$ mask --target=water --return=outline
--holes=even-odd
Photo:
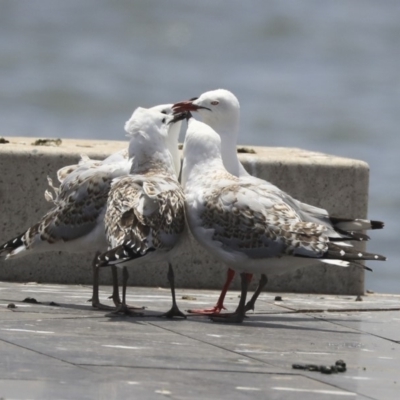
[[[318,1],[233,1],[203,0],[199,2],[180,0],[105,1],[97,0],[58,2],[43,0],[39,2],[4,0],[0,6],[0,136],[25,136],[110,139],[124,139],[123,124],[135,107],[177,101],[195,96],[207,90],[223,87],[232,90],[240,100],[242,108],[241,144],[299,147],[367,161],[371,167],[370,184],[370,217],[386,221],[385,230],[373,233],[368,249],[388,255],[389,259],[385,264],[373,265],[375,272],[367,276],[367,288],[382,292],[400,293],[400,269],[397,265],[399,250],[398,230],[400,211],[400,136],[398,127],[400,106],[400,4],[397,0],[381,2],[369,0],[324,2]]]

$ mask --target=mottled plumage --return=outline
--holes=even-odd
[[[239,131],[240,107],[238,99],[229,91],[222,89],[204,92],[201,96],[174,105],[174,111],[178,113],[184,111],[198,111],[201,115],[203,122],[211,127],[219,136],[221,140],[221,156],[224,166],[229,173],[239,178],[242,185],[248,184],[257,187],[257,195],[266,198],[273,196],[276,203],[275,209],[269,209],[268,213],[272,213],[276,217],[279,210],[280,218],[288,208],[294,212],[302,223],[311,223],[306,232],[294,239],[292,231],[300,232],[304,227],[290,225],[284,221],[278,227],[270,228],[270,235],[276,232],[283,237],[286,242],[291,238],[297,246],[299,242],[305,245],[311,238],[316,239],[310,230],[315,229],[316,225],[324,232],[324,236],[319,235],[319,240],[328,235],[331,248],[334,242],[343,246],[345,240],[348,246],[352,246],[347,241],[361,241],[370,239],[363,231],[369,229],[380,229],[384,226],[383,222],[360,219],[334,218],[326,210],[304,203],[300,202],[270,183],[252,176],[244,169],[237,156],[236,148]],[[202,312],[218,312],[223,309],[223,302],[225,294],[234,275],[234,271],[230,271],[220,297],[216,306],[210,309],[195,311]],[[286,254],[295,253],[292,245],[285,249]],[[249,309],[254,308],[254,303],[249,305]],[[242,245],[247,247],[250,243],[246,242]],[[284,207],[277,211],[276,207]],[[261,278],[264,283],[267,279]],[[349,256],[347,250],[345,255]]]
[[[190,118],[184,146],[184,161],[182,174],[186,200],[186,211],[188,224],[193,235],[206,249],[235,270],[242,273],[242,297],[247,293],[247,279],[243,273],[260,273],[269,276],[280,275],[289,271],[320,261],[347,267],[349,260],[386,260],[384,256],[353,250],[345,241],[345,235],[340,235],[331,225],[321,222],[302,219],[303,210],[296,206],[296,201],[269,183],[252,177],[239,177],[229,174],[224,167],[221,154],[221,139],[214,129],[203,123]],[[235,320],[242,322],[245,311],[245,300],[241,300]],[[342,242],[336,241],[339,237]]]
[[[167,252],[173,248],[184,230],[185,225],[184,210],[184,197],[183,192],[177,180],[166,174],[162,169],[157,171],[153,170],[141,175],[131,175],[116,179],[113,183],[107,203],[107,211],[105,215],[106,234],[111,248],[121,247],[112,253],[118,263],[129,260],[131,251],[144,255],[149,249]],[[112,256],[108,251],[107,255],[111,260]],[[128,255],[127,249],[131,250]]]
[[[123,299],[122,304],[118,311],[130,313],[125,303],[126,287],[128,276],[127,265],[153,261],[167,261],[169,265],[168,279],[170,280],[173,303],[171,310],[164,315],[170,317],[176,316],[185,317],[179,310],[176,304],[173,271],[170,262],[171,252],[176,250],[184,235],[185,225],[184,196],[176,175],[174,159],[167,146],[169,140],[168,127],[175,122],[172,116],[167,117],[160,112],[138,108],[133,114],[131,118],[125,125],[125,129],[131,137],[129,149],[129,156],[133,159],[130,174],[114,180],[108,198],[104,221],[109,250],[97,256],[97,267],[115,265],[123,268]]]
[[[8,258],[25,255],[35,252],[56,251],[81,252],[105,250],[107,243],[104,226],[104,215],[112,180],[117,177],[128,175],[132,164],[132,158],[128,156],[128,149],[124,149],[113,154],[102,161],[92,160],[83,155],[79,163],[62,168],[58,171],[57,176],[61,183],[59,188],[54,186],[52,180],[48,178],[49,186],[55,193],[46,190],[45,195],[46,200],[53,203],[54,207],[43,216],[38,222],[21,234],[0,246],[0,255]],[[171,125],[167,142],[178,174],[180,167],[180,158],[178,150],[178,137],[181,123]],[[156,106],[152,109],[166,114],[170,113],[172,104]]]

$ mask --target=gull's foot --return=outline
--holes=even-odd
[[[231,313],[227,313],[223,314],[211,315],[209,317],[213,322],[226,323],[242,323],[243,321],[246,317],[244,313],[240,313],[235,312]]]
[[[127,305],[121,304],[115,309],[110,313],[105,315],[108,317],[116,317],[120,315],[125,315],[131,317],[141,317],[145,314],[136,312],[131,309],[127,306]]]
[[[254,311],[255,310],[254,303],[250,301],[245,305],[245,312],[252,311]]]
[[[223,309],[225,310],[227,309],[223,306],[216,305],[216,306],[207,309],[195,309],[187,310],[188,313],[202,315],[216,315],[220,313]]]
[[[172,319],[175,317],[186,319],[188,317],[183,313],[181,312],[177,306],[172,306],[170,310],[169,311],[158,316],[158,317],[163,318],[167,318]]]

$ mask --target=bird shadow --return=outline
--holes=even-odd
[[[298,318],[294,318],[289,315],[287,316],[278,316],[269,314],[267,315],[262,315],[258,314],[256,317],[252,316],[246,316],[245,320],[241,323],[219,322],[214,322],[207,316],[197,316],[194,318],[188,318],[192,321],[198,323],[203,323],[219,325],[227,325],[231,326],[234,325],[246,328],[282,329],[304,331],[315,331],[327,333],[340,333],[359,334],[359,332],[347,330],[339,331],[336,329],[331,329],[294,325],[289,324],[295,322],[314,323],[318,323],[318,321],[311,317]]]

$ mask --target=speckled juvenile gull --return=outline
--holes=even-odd
[[[221,138],[210,126],[190,118],[184,145],[184,160],[182,174],[182,182],[185,193],[186,214],[189,227],[194,237],[212,254],[234,270],[241,273],[242,291],[239,306],[235,313],[219,319],[242,323],[246,310],[245,306],[248,278],[245,273],[258,273],[273,277],[296,269],[300,266],[319,265],[323,262],[340,266],[348,266],[351,260],[385,260],[384,256],[355,250],[345,242],[346,238],[326,223],[304,220],[302,215],[303,211],[291,197],[274,186],[260,179],[236,177],[228,172],[224,166],[221,153]]]
[[[197,111],[201,115],[203,122],[212,127],[220,136],[222,144],[222,160],[227,171],[233,175],[241,178],[242,182],[252,182],[256,184],[268,185],[268,190],[273,191],[296,210],[302,221],[314,222],[326,226],[330,235],[338,240],[342,238],[360,241],[370,239],[361,231],[369,229],[383,229],[383,223],[379,221],[372,221],[361,219],[334,218],[324,209],[307,204],[294,199],[275,186],[267,182],[251,176],[244,168],[238,159],[236,148],[239,131],[240,105],[236,97],[230,91],[219,89],[203,93],[198,97],[174,105],[174,111],[179,112],[186,111]],[[218,313],[224,308],[223,303],[225,295],[235,274],[234,270],[228,269],[227,279],[217,303],[213,308],[191,311],[203,313]],[[247,306],[248,310],[254,308],[254,303],[262,287],[268,280],[262,276],[257,292]]]
[[[171,310],[164,315],[170,317],[176,316],[185,317],[179,310],[176,303],[173,272],[170,260],[172,253],[177,250],[184,238],[185,223],[184,204],[184,194],[176,176],[172,158],[167,146],[168,139],[168,125],[173,122],[173,116],[168,116],[156,111],[138,108],[126,124],[125,129],[131,137],[129,149],[129,157],[133,160],[129,174],[114,180],[108,197],[107,206],[104,220],[109,250],[98,256],[97,261],[98,266],[116,266],[123,267],[124,278],[122,304],[118,312],[131,313],[125,304],[126,284],[128,278],[127,265],[142,265],[149,262],[168,261],[169,267],[168,277],[171,287],[173,304]]]
[[[85,157],[76,165],[66,167],[58,171],[58,179],[62,182],[58,189],[49,178],[49,186],[54,189],[54,195],[48,191],[45,192],[45,199],[54,203],[54,207],[48,212],[35,224],[21,234],[0,246],[0,255],[8,259],[14,258],[40,252],[54,251],[79,252],[100,252],[107,248],[107,242],[104,229],[104,215],[112,180],[129,173],[133,160],[127,157],[128,153],[125,148],[102,161],[94,160]],[[170,126],[168,138],[168,145],[173,158],[173,163],[178,175],[180,167],[180,158],[178,148],[178,139],[180,128],[180,122]],[[100,304],[98,296],[98,270],[92,262],[94,274],[92,305],[99,308],[110,308]],[[164,114],[171,113],[171,104],[155,106],[154,109]],[[119,304],[118,286],[114,271],[114,288],[113,297],[114,303]]]

